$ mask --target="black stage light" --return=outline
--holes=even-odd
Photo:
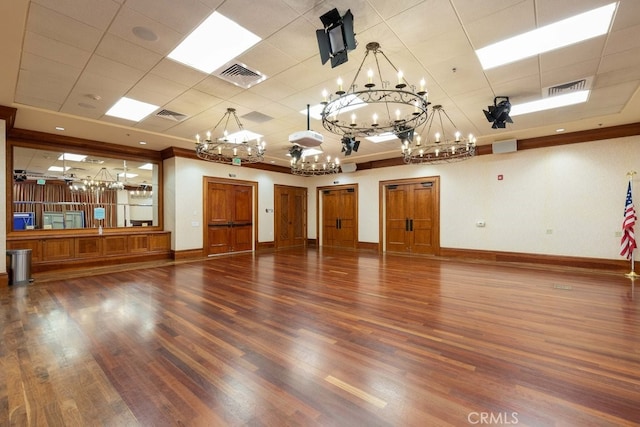
[[[320,17],[323,24],[324,28],[320,30],[316,30],[316,35],[318,43],[322,64],[325,64],[330,58],[332,69],[348,60],[347,51],[355,49],[356,45],[353,29],[353,16],[349,9],[342,18],[336,8],[334,8]]]
[[[360,141],[355,140],[353,137],[345,136],[342,139],[342,152],[345,153],[345,156],[349,156],[353,152],[357,152],[359,147]]]
[[[413,141],[414,133],[414,129],[412,128],[408,128],[405,126],[400,125],[402,126],[398,126],[395,130],[395,136],[403,142],[407,141],[411,142]]]
[[[301,159],[303,151],[302,147],[298,145],[295,145],[290,148],[289,153],[295,163],[296,163]]]
[[[513,122],[509,115],[511,106],[510,102],[508,97],[494,97],[494,106],[488,106],[488,110],[483,110],[486,117],[489,122],[493,122],[492,128],[496,129],[499,128],[505,128],[507,123],[513,123]],[[502,101],[498,102],[499,98]]]

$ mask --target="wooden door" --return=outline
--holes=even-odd
[[[357,194],[355,186],[341,189],[328,189],[322,190],[322,242],[323,246],[328,246],[356,248],[357,244]]]
[[[435,180],[426,180],[419,182],[400,184],[390,184],[385,187],[385,220],[386,250],[392,252],[414,253],[436,255],[439,250],[439,242],[437,218],[437,189]]]
[[[206,242],[208,255],[249,250],[253,249],[253,195],[251,186],[231,184],[216,182],[208,182],[206,198],[207,216],[207,237]]]
[[[306,245],[307,239],[307,188],[282,186],[279,185],[275,187],[275,244],[276,248],[300,246]]]

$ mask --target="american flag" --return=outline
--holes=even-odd
[[[628,187],[625,205],[624,216],[622,227],[621,250],[620,255],[628,257],[626,259],[631,259],[634,249],[637,247],[634,235],[634,226],[637,219],[632,199],[631,181],[629,182]]]

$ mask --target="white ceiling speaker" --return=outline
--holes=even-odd
[[[492,154],[499,154],[515,152],[517,151],[517,139],[509,139],[511,140],[497,141],[492,144]]]

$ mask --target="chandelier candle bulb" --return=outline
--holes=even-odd
[[[378,115],[375,112],[372,117],[372,124],[373,126],[377,126]]]
[[[326,104],[328,99],[328,93],[326,89],[323,89],[322,94],[323,99],[322,103]]]
[[[372,69],[369,69],[367,73],[368,79],[368,83],[364,87],[371,88],[375,86],[373,83],[373,73]]]
[[[441,142],[440,141],[441,136],[439,132],[436,132],[435,137],[435,142],[437,143]]]
[[[461,135],[459,131],[456,131],[455,136],[455,140],[456,142],[460,142],[460,135]]]
[[[336,93],[336,94],[341,95],[345,93],[343,89],[343,82],[342,78],[339,77],[337,80],[338,90]]]
[[[426,92],[425,91],[426,82],[424,78],[420,80],[420,92],[418,94],[422,95]]]
[[[352,114],[351,117],[351,125],[354,126],[355,126],[356,115],[354,114]]]

